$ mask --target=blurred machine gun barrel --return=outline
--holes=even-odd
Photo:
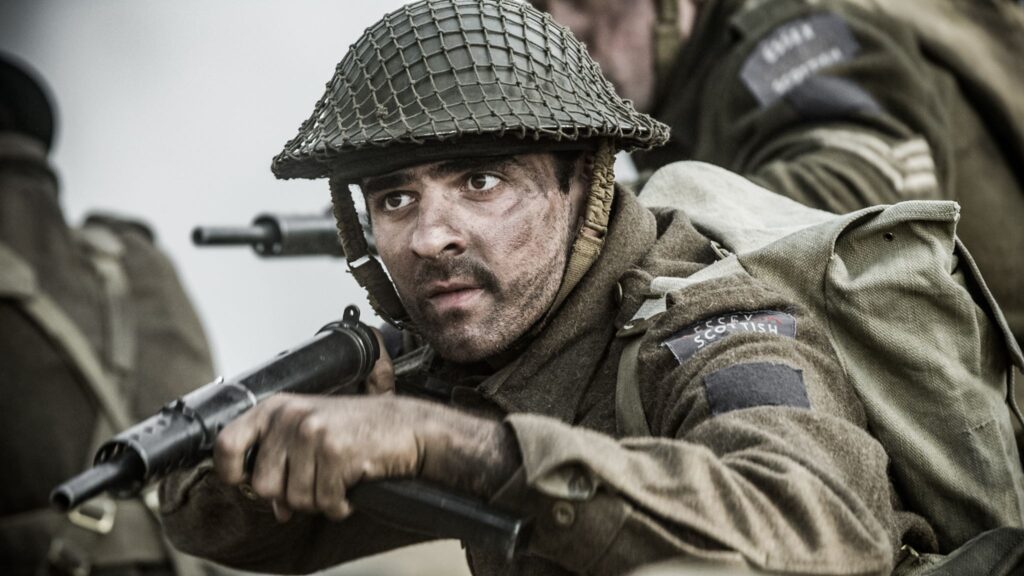
[[[193,243],[200,246],[250,245],[258,255],[265,257],[300,256],[325,256],[342,257],[343,253],[334,218],[329,214],[286,215],[269,213],[257,215],[250,226],[198,226],[193,229],[192,236]],[[372,238],[367,235],[373,251]],[[361,221],[366,221],[361,214]]]
[[[196,227],[193,231],[193,243],[199,246],[239,246],[248,244],[261,256],[342,256],[341,244],[338,240],[338,229],[333,216],[321,214],[311,214],[291,215],[266,213],[256,216],[248,227]]]

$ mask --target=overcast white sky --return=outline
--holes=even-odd
[[[272,2],[268,0],[93,0],[6,0],[0,4],[0,49],[30,63],[50,84],[59,109],[59,126],[53,158],[62,179],[63,204],[70,219],[77,223],[89,209],[102,208],[142,217],[154,227],[164,248],[171,253],[205,323],[219,370],[232,375],[309,336],[353,302],[370,315],[363,295],[339,259],[307,258],[285,261],[261,261],[247,249],[201,249],[190,245],[190,228],[199,223],[245,224],[263,210],[302,213],[324,210],[329,201],[326,181],[276,181],[269,170],[270,161],[306,118],[348,46],[380,15],[402,4],[400,0],[351,1],[299,0]]]

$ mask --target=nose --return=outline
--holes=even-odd
[[[424,197],[420,202],[416,225],[412,238],[412,250],[418,257],[426,259],[435,259],[444,256],[455,256],[461,254],[466,248],[465,239],[456,221],[456,212],[454,207],[445,202],[438,199]]]

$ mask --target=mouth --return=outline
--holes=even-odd
[[[485,291],[475,283],[460,281],[440,281],[429,283],[425,288],[424,293],[427,301],[436,311],[442,312],[466,307]]]

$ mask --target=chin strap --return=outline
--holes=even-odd
[[[610,141],[602,141],[595,153],[593,164],[593,171],[586,209],[585,221],[578,232],[572,248],[560,288],[552,305],[548,312],[548,317],[557,309],[577,285],[599,256],[606,235],[614,193],[614,149]]]
[[[340,179],[330,178],[330,185],[332,204],[332,210],[338,226],[339,237],[349,269],[360,286],[367,292],[370,305],[381,318],[394,325],[404,329],[411,328],[409,317],[391,281],[380,262],[370,254],[349,187],[350,183]]]

